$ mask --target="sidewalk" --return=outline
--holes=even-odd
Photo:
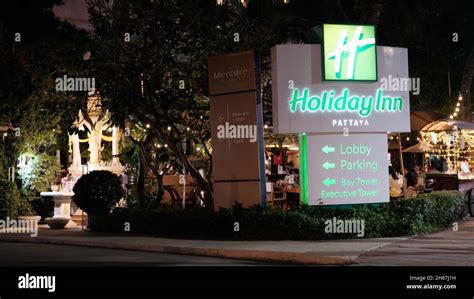
[[[474,218],[468,218],[468,221],[459,222],[458,231],[446,230],[437,233],[414,236],[405,240],[399,241],[363,254],[353,261],[359,265],[378,266],[474,266]]]
[[[153,252],[180,254],[212,257],[231,258],[275,263],[290,264],[323,265],[344,265],[351,264],[356,258],[365,253],[390,244],[397,241],[405,240],[407,238],[389,238],[322,241],[226,241],[204,240],[184,240],[120,234],[121,235],[88,232],[82,231],[80,227],[71,227],[61,230],[51,230],[45,225],[40,225],[38,236],[34,237],[23,234],[0,234],[0,242],[13,242],[42,243],[68,245],[83,246]]]

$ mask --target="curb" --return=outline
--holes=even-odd
[[[81,240],[69,240],[39,237],[26,239],[21,237],[10,237],[4,238],[0,238],[0,242],[33,243],[38,243],[60,245],[69,245],[89,247],[138,251],[200,256],[223,258],[248,260],[262,262],[268,262],[286,264],[313,265],[348,265],[354,263],[350,260],[337,257],[319,255],[313,252],[290,252],[276,251],[242,250],[219,248],[210,248],[188,247],[173,246],[151,245],[137,243],[129,244],[108,243],[99,241],[89,240],[85,241]]]

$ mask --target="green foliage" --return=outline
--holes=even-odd
[[[25,153],[20,159],[24,159],[27,161],[26,165],[20,165],[18,172],[19,177],[22,182],[22,193],[31,200],[32,200],[38,197],[40,192],[49,190],[50,186],[58,181],[58,177],[60,169],[55,156],[51,156],[45,153],[37,154],[37,155],[30,153]]]
[[[0,219],[4,219],[9,216],[11,219],[15,219],[19,216],[25,213],[29,212],[27,203],[21,200],[20,196],[20,192],[17,187],[15,183],[5,180],[0,180]]]
[[[274,44],[300,40],[308,26],[291,18],[270,18],[264,19],[252,18],[240,2],[228,3],[222,7],[206,0],[193,0],[141,2],[128,0],[112,4],[104,0],[90,0],[88,4],[92,22],[96,29],[94,37],[96,45],[92,59],[104,106],[111,112],[113,122],[120,124],[127,122],[131,128],[131,136],[141,148],[146,158],[146,164],[155,174],[162,171],[159,166],[162,158],[175,159],[190,172],[199,188],[205,192],[205,202],[209,207],[212,190],[210,176],[211,162],[208,142],[210,138],[209,105],[207,58],[211,56],[255,49],[262,62],[268,82],[270,75],[270,49]],[[181,144],[185,139],[206,150],[198,155],[206,155],[199,163],[190,162],[192,153],[183,151]],[[206,170],[205,180],[196,169],[201,167]],[[167,149],[152,147],[155,143],[168,145]],[[130,33],[130,41],[125,40],[124,33]],[[239,33],[239,42],[235,40],[234,33]],[[265,101],[269,104],[271,100],[269,96]],[[143,128],[137,133],[135,127]],[[151,128],[145,130],[147,123]]]
[[[119,177],[108,171],[94,171],[85,175],[84,175],[78,180],[73,189],[74,195],[72,199],[80,208],[89,214],[94,215],[101,215],[108,214],[112,208],[119,202],[123,195],[121,184]]]
[[[48,217],[52,217],[54,214],[54,203],[51,197],[37,197],[32,200],[30,198],[29,202],[31,206],[33,209],[35,215],[39,215],[40,216],[44,219]]]
[[[243,208],[239,205],[235,205],[232,209],[221,209],[217,212],[202,208],[197,208],[190,210],[184,210],[162,207],[158,209],[141,211],[135,209],[119,208],[115,209],[112,214],[97,220],[93,229],[98,230],[116,232],[123,232],[123,222],[130,222],[132,233],[144,233],[170,237],[189,238],[224,239],[280,239],[311,240],[341,238],[354,238],[354,234],[325,234],[326,219],[357,219],[365,221],[365,237],[390,237],[410,235],[431,232],[448,228],[455,221],[462,219],[464,215],[464,202],[457,191],[440,191],[422,195],[416,199],[404,200],[380,205],[375,207],[360,205],[344,209],[340,208],[304,206],[297,210],[286,212],[281,210],[257,206],[249,208]],[[239,222],[240,231],[234,232],[234,222]]]

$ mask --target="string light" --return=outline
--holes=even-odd
[[[460,92],[459,94],[458,101],[457,101],[455,109],[453,114],[450,115],[449,118],[452,119],[457,116],[460,111],[461,102],[463,98]]]

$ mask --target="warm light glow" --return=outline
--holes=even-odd
[[[166,148],[169,146],[166,144],[163,146]]]
[[[456,111],[453,115],[455,118],[457,115]]]
[[[410,139],[410,137],[407,137],[406,140],[409,141]]]
[[[266,125],[265,123],[264,128],[267,129],[268,127],[267,123]]]
[[[459,112],[459,108],[456,108],[455,111],[458,112]]]
[[[171,129],[170,125],[169,127],[168,125],[167,130],[170,131]]]
[[[190,129],[188,126],[186,130],[189,131]]]
[[[453,115],[448,116],[451,118],[449,119],[453,119]]]
[[[146,128],[150,128],[150,125],[148,124],[146,124]]]
[[[463,97],[461,96],[459,96],[458,100],[461,101],[463,100]]]
[[[457,104],[457,107],[461,106],[460,105],[459,101]]]

